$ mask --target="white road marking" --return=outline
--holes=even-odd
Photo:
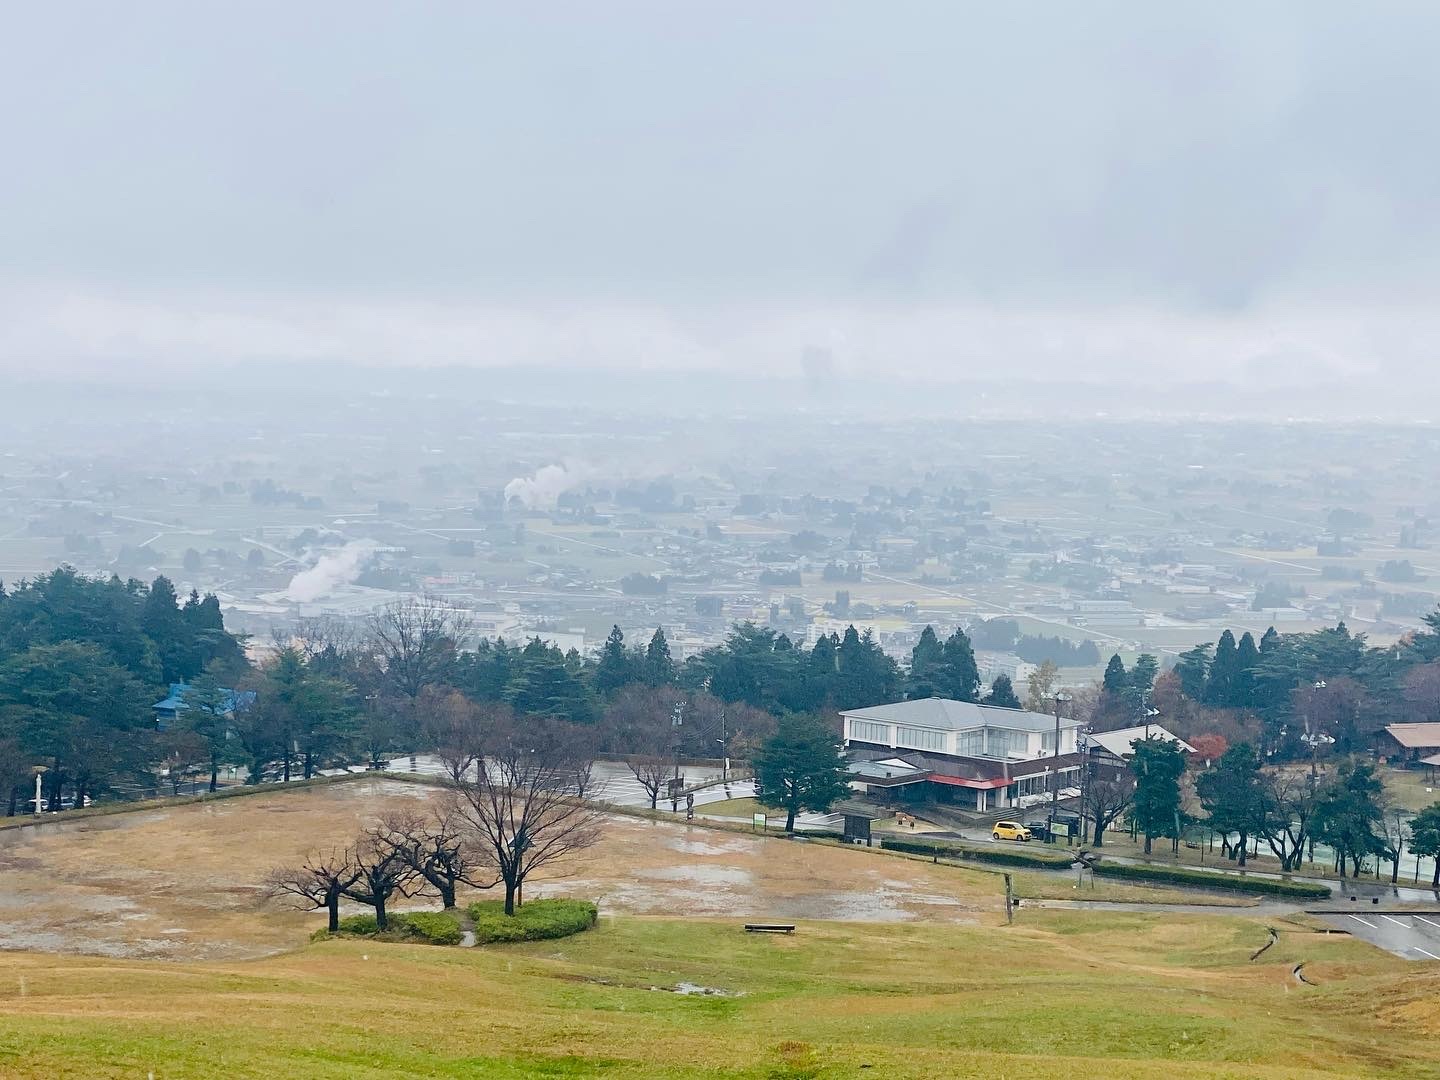
[[[1347,914],[1348,917],[1363,924],[1372,928],[1378,928],[1377,924],[1372,923],[1358,916],[1351,914]]]
[[[1436,956],[1435,954],[1431,953],[1424,949],[1417,947],[1412,947],[1414,951],[1418,952],[1435,960],[1440,960],[1440,956]]]
[[[1410,924],[1387,915],[1382,914],[1381,917],[1396,924],[1406,928],[1410,928]]]
[[[1413,916],[1419,921],[1440,929],[1440,923],[1438,923],[1419,915]]]

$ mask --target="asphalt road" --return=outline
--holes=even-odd
[[[1352,912],[1311,909],[1311,912],[1335,927],[1403,958],[1421,961],[1440,960],[1440,909],[1417,912],[1376,910],[1372,908]]]

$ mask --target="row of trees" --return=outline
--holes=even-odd
[[[504,912],[511,915],[522,901],[525,881],[535,872],[595,843],[601,818],[594,807],[580,799],[591,761],[554,722],[542,721],[532,725],[495,727],[478,749],[474,768],[459,769],[451,781],[452,793],[425,811],[400,811],[387,814],[345,848],[316,849],[299,865],[277,868],[267,879],[271,895],[292,897],[328,914],[330,931],[338,929],[340,902],[346,898],[374,909],[378,929],[387,930],[390,901],[426,895],[438,897],[445,909],[453,909],[461,885],[481,890],[504,887]]]
[[[1199,826],[1219,837],[1224,855],[1245,867],[1252,846],[1263,842],[1286,872],[1297,871],[1320,843],[1332,852],[1333,869],[1342,876],[1358,876],[1369,863],[1390,862],[1392,882],[1398,878],[1400,859],[1405,852],[1438,859],[1434,881],[1440,887],[1440,803],[1413,817],[1391,803],[1372,763],[1346,758],[1331,769],[1265,768],[1257,749],[1245,742],[1230,747],[1211,765],[1192,776],[1196,809],[1187,809],[1186,756],[1174,742],[1156,737],[1137,743],[1127,771],[1104,771],[1088,779],[1083,806],[1095,846],[1103,846],[1105,831],[1124,816],[1149,853],[1156,838],[1169,838],[1176,847],[1187,829]]]

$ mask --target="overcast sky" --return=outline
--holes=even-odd
[[[1434,129],[1440,110],[1440,6],[1433,3],[1074,3],[738,2],[373,3],[360,0],[235,4],[139,1],[9,5],[0,46],[0,366],[23,371],[287,358],[399,363],[540,363],[798,370],[806,346],[827,350],[840,371],[952,376],[998,371],[1186,378],[1206,368],[1237,378],[1292,373],[1400,376],[1436,365],[1440,185]]]

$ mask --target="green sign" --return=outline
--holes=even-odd
[[[767,820],[767,815],[763,813],[754,813],[752,820],[752,828],[757,827],[763,830],[766,826]]]

